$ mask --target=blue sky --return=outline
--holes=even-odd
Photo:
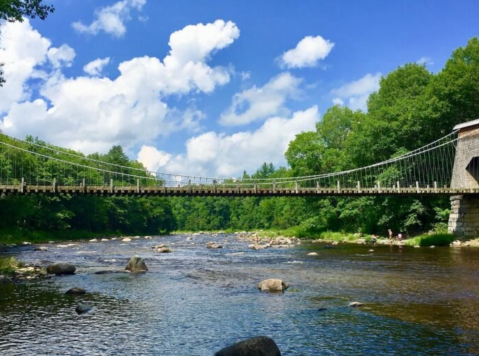
[[[272,1],[55,0],[56,11],[45,21],[33,20],[18,24],[1,23],[0,61],[5,63],[6,85],[0,89],[0,130],[15,136],[36,135],[45,140],[89,153],[96,151],[105,152],[114,144],[121,144],[132,158],[137,158],[153,170],[227,177],[240,175],[243,170],[253,171],[264,161],[284,166],[284,150],[297,133],[311,129],[333,102],[364,110],[367,95],[378,88],[379,78],[404,63],[421,61],[433,72],[439,71],[453,50],[478,34],[479,3],[475,1]]]

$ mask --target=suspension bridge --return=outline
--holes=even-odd
[[[458,126],[449,134],[425,146],[391,159],[364,167],[337,172],[305,176],[255,179],[251,178],[232,178],[208,177],[147,171],[140,164],[129,166],[103,161],[100,156],[86,156],[74,151],[46,144],[34,139],[21,140],[0,133],[0,195],[20,195],[43,194],[53,195],[142,196],[369,196],[392,195],[479,195],[479,119]]]

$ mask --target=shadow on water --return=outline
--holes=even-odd
[[[67,247],[60,244],[50,245],[47,252],[34,252],[32,246],[14,248],[7,252],[28,263],[43,265],[50,261],[69,261],[79,267],[76,275],[27,284],[0,286],[0,355],[210,355],[226,345],[251,336],[266,335],[273,337],[285,355],[479,355],[479,250],[442,248],[438,249],[376,246],[369,253],[370,246],[342,245],[329,249],[319,244],[304,244],[291,249],[248,250],[246,242],[241,242],[232,236],[213,237],[205,235],[186,242],[186,236],[159,237],[154,240],[137,240],[126,244],[119,241],[78,244]],[[150,272],[143,275],[117,273],[97,275],[93,272],[109,270],[122,270],[132,255],[142,255],[146,260]],[[264,294],[256,290],[256,283],[266,278],[281,278],[292,286],[283,294]],[[170,254],[158,254],[150,248],[157,243],[165,243],[175,250]],[[64,292],[74,286],[85,288],[90,293],[76,297],[65,296]],[[77,315],[74,310],[79,301],[92,305],[94,310],[84,315]],[[225,246],[220,250],[207,250],[204,244],[210,240],[217,240]],[[361,301],[365,305],[358,309],[347,307],[351,301]],[[317,252],[318,256],[306,256],[311,251]]]

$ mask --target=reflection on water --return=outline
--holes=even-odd
[[[188,242],[185,236],[178,235],[147,240],[136,240],[126,244],[119,241],[80,244],[76,246],[49,245],[48,252],[33,252],[32,245],[7,251],[28,263],[47,264],[51,261],[73,262],[78,268],[75,276],[56,277],[48,281],[11,286],[0,286],[0,355],[210,355],[226,345],[251,336],[266,335],[273,337],[285,355],[479,355],[479,250],[446,248],[422,249],[376,246],[373,253],[367,252],[371,247],[351,245],[328,249],[318,244],[304,244],[294,249],[247,250],[247,243],[237,241],[233,236],[220,237],[200,236]],[[132,254],[146,257],[149,273],[142,275],[116,274],[93,274],[98,270],[123,269]],[[283,278],[292,287],[283,295],[259,293],[255,285],[264,278]],[[79,316],[73,311],[80,301],[94,306],[93,312]],[[161,242],[174,248],[173,254],[157,254],[150,247]],[[65,290],[75,286],[85,288],[89,292],[84,296],[73,297],[64,295]],[[222,250],[207,250],[204,243],[214,239],[225,245]],[[350,301],[362,301],[364,308],[352,309],[347,306]],[[317,252],[318,256],[306,256],[309,251]]]

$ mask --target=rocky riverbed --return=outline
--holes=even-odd
[[[479,352],[479,255],[476,250],[441,247],[433,249],[391,245],[346,244],[339,242],[318,243],[290,238],[263,239],[251,233],[225,234],[196,233],[154,237],[128,237],[56,244],[26,245],[4,248],[1,253],[5,256],[14,256],[25,263],[13,278],[0,283],[0,355],[39,355],[46,354],[69,355],[209,355],[240,340],[261,335],[272,337],[284,355],[362,354],[415,355],[471,355]],[[67,263],[75,266],[64,274],[55,274],[54,263]],[[138,267],[141,273],[132,273]]]

